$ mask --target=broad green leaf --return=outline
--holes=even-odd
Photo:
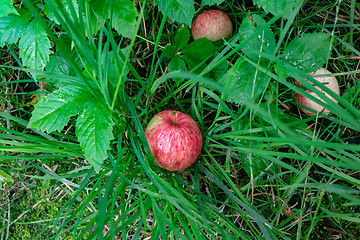
[[[248,41],[243,49],[248,56],[253,59],[257,59],[259,57],[253,54],[247,53],[246,49],[253,49],[258,51],[265,52],[271,54],[273,53],[275,46],[275,37],[273,33],[270,28],[266,28],[257,36],[252,38]],[[240,42],[244,41],[253,34],[264,26],[266,22],[260,15],[253,14],[251,20],[249,15],[245,18],[243,20],[239,29]]]
[[[225,1],[223,0],[202,0],[201,2],[201,6],[209,5],[210,6],[215,5],[219,5]]]
[[[330,35],[323,33],[309,33],[302,36],[303,37],[298,37],[292,40],[286,48],[282,56],[282,59],[290,63],[295,67],[300,69],[306,72],[312,72],[317,70],[325,64],[329,57],[330,45]]]
[[[45,69],[47,72],[51,72],[59,74],[64,74],[68,76],[72,73],[70,73],[70,68],[69,64],[64,57],[63,57],[59,55],[52,55],[49,57],[49,61],[47,64]],[[49,78],[53,81],[54,85],[58,88],[61,88],[69,84],[62,80],[64,80],[64,78],[54,77],[55,78],[50,77],[53,76],[49,74]]]
[[[175,57],[171,59],[168,68],[169,72],[177,71],[186,72],[187,70],[186,64],[183,59],[179,56],[175,56]],[[175,78],[173,79],[176,83],[178,87],[180,83],[180,82],[184,80],[181,78]]]
[[[129,0],[114,0],[112,5],[110,1],[108,2],[101,0],[92,0],[90,3],[93,9],[101,19],[105,20],[109,19],[112,15],[112,25],[117,32],[125,37],[130,38],[135,34],[136,28],[136,20],[138,16],[138,13],[134,5],[133,1]]]
[[[62,56],[58,55],[51,55],[49,58],[48,64],[46,66],[46,71],[69,75],[70,73],[70,68],[68,64],[64,58]]]
[[[113,16],[113,26],[118,33],[128,38],[131,38],[135,33],[137,29],[136,28],[136,20],[138,16],[138,13],[134,5],[133,1],[129,0],[116,0],[118,1],[114,1]]]
[[[64,127],[69,121],[70,117],[75,115],[79,113],[83,106],[85,101],[86,101],[91,97],[90,93],[81,89],[77,87],[71,86],[66,86],[55,91],[46,97],[36,104],[28,125],[29,128],[35,128],[49,133],[55,131],[61,131]]]
[[[242,104],[249,101],[253,101],[263,92],[264,92],[267,86],[268,78],[265,74],[255,68],[255,67],[245,60],[241,58],[239,58],[234,65],[220,81],[221,84],[225,86],[224,93],[225,98],[227,101],[239,104]]]
[[[103,62],[103,66],[104,66],[108,65],[108,69],[107,73],[109,74],[109,79],[111,84],[115,87],[117,84],[119,80],[122,68],[125,63],[121,57],[119,57],[119,62],[118,62],[115,54],[119,54],[114,51],[111,51],[109,54],[107,63]],[[122,54],[126,55],[129,50],[129,48],[128,47],[118,50],[122,52]],[[125,79],[127,75],[130,70],[126,65],[123,76]],[[103,60],[107,59],[104,56]]]
[[[9,44],[16,43],[18,40],[24,33],[29,22],[31,18],[31,14],[25,13],[18,16],[19,15],[9,15],[5,17],[0,17],[0,47],[2,47],[6,44]]]
[[[188,1],[180,0],[172,0],[172,3],[171,1],[167,0],[156,0],[154,4],[158,5],[160,11],[164,14],[166,12],[167,4],[171,2],[171,6],[169,8],[168,16],[173,22],[184,23],[190,27],[192,23],[192,19],[195,14],[194,0],[186,0]]]
[[[177,71],[181,70],[180,71],[186,72],[187,71],[186,64],[183,59],[179,56],[174,56],[176,57],[172,58],[169,64],[168,68],[169,72]]]
[[[298,6],[303,3],[304,0],[253,0],[253,3],[264,9],[264,11],[268,13],[269,12],[276,16],[278,15],[283,16],[284,16],[289,12],[295,7]]]
[[[109,17],[109,8],[110,8],[108,4],[110,4],[100,0],[91,0],[90,3],[91,8],[92,6],[93,11],[95,11],[98,16],[97,17],[101,18],[103,20],[107,20]]]
[[[209,57],[215,52],[216,48],[213,44],[212,41],[205,38],[201,38],[192,42],[183,49],[182,52],[184,54],[183,58],[188,65],[190,70],[191,69],[197,66],[198,64]]]
[[[44,4],[44,12],[47,17],[54,22],[59,25],[60,23],[53,12],[50,9],[48,4],[52,4],[53,7],[58,11],[60,11],[60,8],[58,4],[56,3],[59,1],[55,0],[50,0]],[[69,1],[67,0],[60,0],[59,2],[63,5],[64,9],[63,9],[72,19],[72,13],[70,9]],[[74,8],[74,9],[78,15],[78,6],[78,5],[76,1],[77,0],[71,0],[71,3]],[[76,16],[78,17],[80,16]]]
[[[98,172],[100,169],[100,165],[107,156],[107,152],[110,148],[110,141],[114,138],[112,131],[114,123],[111,117],[111,111],[92,98],[87,101],[83,109],[77,118],[76,127],[75,131],[86,158],[89,162],[95,169]]]
[[[19,42],[20,54],[19,54],[22,59],[23,63],[27,68],[32,69],[39,70],[43,70],[47,63],[49,59],[51,45],[46,32],[42,25],[34,19],[29,24],[26,29],[24,34],[21,38]],[[36,80],[36,74],[33,74],[33,75]]]
[[[13,5],[13,0],[1,0],[0,5],[0,18],[11,14],[18,15],[18,13],[16,9]]]
[[[13,182],[13,180],[8,174],[1,170],[0,171],[0,182]]]
[[[213,45],[212,41],[205,38],[201,38],[192,42],[182,50],[182,53],[187,56],[192,58],[202,60],[208,58],[216,49],[217,48]]]
[[[184,48],[188,43],[190,39],[190,33],[188,28],[186,25],[178,31],[175,35],[175,45],[177,50],[180,50]]]
[[[162,53],[163,53],[165,57],[170,58],[176,57],[175,56],[175,55],[177,51],[176,47],[173,45],[167,45],[163,50],[162,48]]]

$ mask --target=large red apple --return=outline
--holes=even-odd
[[[328,88],[338,95],[340,95],[340,91],[338,82],[336,78],[332,74],[332,73],[324,68],[320,68],[319,70],[314,73],[309,74],[314,76],[312,77],[319,82],[322,83]],[[298,103],[319,112],[321,112],[321,111],[325,114],[329,114],[330,111],[317,103],[302,95],[298,93],[295,93],[295,98]],[[300,108],[303,112],[310,116],[312,116],[316,114],[304,108]],[[322,92],[324,92],[326,96],[330,98],[332,100],[337,103],[337,101],[332,97],[328,94],[323,91],[318,87],[314,87],[316,88]],[[306,90],[309,94],[317,98],[317,99],[321,99],[320,98],[316,93]],[[294,83],[299,86],[301,86],[301,84],[297,81]],[[328,75],[329,76],[324,76],[324,75]]]
[[[193,38],[196,39],[205,37],[211,41],[215,41],[231,36],[233,32],[233,28],[232,23],[229,17],[223,12],[219,10],[209,10],[203,12],[196,17],[192,24],[192,28],[191,29]]]
[[[181,112],[172,110],[166,110],[156,114],[149,122],[145,130],[145,134],[156,163],[163,168],[172,171],[177,171],[182,170],[190,166],[195,162],[201,151],[202,147],[202,136],[199,128],[196,122],[189,116]]]

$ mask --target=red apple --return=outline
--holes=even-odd
[[[178,171],[189,167],[195,162],[201,151],[202,147],[202,136],[199,128],[196,122],[189,116],[181,112],[172,110],[166,110],[156,114],[149,122],[145,130],[145,134],[153,156],[154,156],[155,162],[162,168],[172,171]]]
[[[214,41],[231,36],[233,32],[233,28],[232,23],[229,17],[223,12],[219,10],[209,10],[203,12],[196,17],[192,24],[192,30],[191,28],[193,38],[196,39],[205,37],[210,40]]]
[[[309,74],[314,76],[312,77],[319,82],[322,83],[328,88],[338,95],[340,95],[340,91],[339,86],[337,79],[333,76],[331,72],[323,68],[320,68],[319,70],[314,73]],[[325,114],[329,114],[330,111],[328,109],[324,109],[324,107],[318,104],[306,97],[298,93],[295,93],[295,98],[297,102],[298,103],[308,107],[309,108],[316,110],[314,111],[322,112]],[[316,114],[312,112],[303,108],[299,108],[309,116],[312,116]],[[321,99],[318,95],[313,92],[306,90],[306,92],[307,92],[318,99]],[[325,93],[326,96],[332,100],[337,103],[337,101],[332,97],[329,94]],[[297,81],[294,83],[299,86],[302,86],[300,85],[302,84]],[[315,87],[319,90],[323,92],[319,87]],[[325,75],[330,75],[328,76],[323,76]]]

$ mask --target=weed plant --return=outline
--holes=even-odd
[[[2,1],[5,11],[0,14],[1,77],[0,90],[0,239],[355,239],[360,236],[359,218],[360,156],[359,66],[360,52],[360,4],[354,0],[330,1],[180,1],[142,1],[116,0],[112,1],[56,0],[34,1]],[[158,167],[153,160],[144,133],[144,128],[154,114],[165,109],[179,110],[192,116],[199,124],[204,140],[203,149],[196,163],[184,171],[170,172]],[[294,99],[294,92],[306,94],[305,90],[293,84],[295,79],[304,83],[313,79],[306,74],[322,66],[335,73],[341,88],[341,96],[334,96],[339,105],[326,98],[318,102],[331,110],[330,116],[319,113],[311,117],[303,115]],[[219,8],[229,15],[235,27],[233,37],[213,43],[205,39],[194,41],[190,35],[191,19],[205,9]],[[311,91],[317,91],[313,85],[304,85]]]

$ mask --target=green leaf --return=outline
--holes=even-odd
[[[138,16],[138,13],[134,5],[133,1],[129,0],[116,0],[114,1],[113,10],[113,26],[118,33],[128,38],[131,38],[135,33],[137,29],[136,28],[136,20]]]
[[[183,49],[182,52],[184,54],[183,59],[185,60],[189,67],[189,69],[191,69],[196,66],[201,62],[209,57],[215,52],[216,48],[213,44],[212,41],[205,38],[201,38],[192,42]]]
[[[295,7],[298,6],[303,3],[304,0],[253,0],[253,4],[255,4],[263,8],[265,12],[269,12],[276,16],[278,15],[283,16],[284,16],[289,12]]]
[[[48,64],[46,66],[46,71],[52,72],[69,75],[70,73],[70,68],[65,58],[59,55],[50,55],[49,58]]]
[[[225,1],[223,0],[202,0],[201,2],[201,6],[209,5],[210,6],[215,5],[219,5]]]
[[[295,67],[300,69],[306,72],[312,72],[317,70],[325,64],[329,57],[330,45],[330,35],[323,33],[307,33],[309,34],[303,34],[302,38],[298,37],[292,40],[286,48],[283,54],[282,59],[290,63]]]
[[[192,23],[192,19],[195,14],[194,0],[173,0],[170,7],[169,8],[168,16],[173,22],[184,23],[190,27]],[[156,0],[154,4],[158,5],[160,11],[164,14],[166,12],[167,4],[171,1],[165,0]]]
[[[93,98],[87,100],[87,102],[84,107],[77,119],[75,131],[86,158],[89,162],[95,169],[98,172],[100,169],[100,165],[107,156],[107,152],[110,148],[110,141],[114,138],[112,131],[114,123],[112,119],[110,110],[106,108],[98,102]]]
[[[66,86],[55,91],[46,97],[36,104],[30,120],[28,126],[30,128],[35,128],[49,133],[55,131],[61,131],[64,127],[69,121],[70,117],[75,115],[79,113],[83,106],[85,101],[91,97],[90,93],[79,88],[74,86]]]
[[[179,56],[174,56],[176,57],[172,58],[169,64],[168,68],[169,72],[178,71],[179,71],[179,70],[184,72],[187,71],[186,64],[183,59]]]
[[[56,24],[60,25],[60,23],[53,12],[50,9],[48,3],[52,4],[52,5],[56,10],[60,11],[60,8],[58,4],[57,5],[57,0],[50,0],[47,2],[45,2],[44,11],[45,15],[51,20],[55,22]],[[69,15],[72,20],[72,13],[70,9],[69,1],[67,0],[59,0],[64,7],[65,12]],[[75,12],[77,13],[77,17],[79,17],[78,14],[78,5],[76,1],[77,0],[71,0],[71,3],[74,8]]]
[[[71,75],[69,63],[67,62],[65,58],[59,55],[51,55],[45,69],[47,72],[51,72],[59,74],[63,74],[68,76]],[[63,82],[63,78],[57,77],[51,77],[54,76],[49,74],[49,77],[53,82],[56,87],[57,88],[61,88],[68,85],[69,84],[64,81]]]
[[[91,0],[90,4],[95,12],[97,13],[98,17],[102,18],[104,21],[108,19],[112,16],[112,25],[117,32],[122,35],[126,37],[131,38],[135,34],[136,30],[136,24],[138,13],[134,5],[134,2],[130,0],[114,0],[112,5],[111,1],[95,0]]]
[[[0,17],[0,47],[2,47],[6,44],[9,44],[16,43],[18,40],[24,33],[31,18],[31,15],[27,13],[18,16],[16,15],[9,15],[5,17]]]
[[[225,86],[224,95],[227,101],[239,104],[242,104],[249,101],[254,101],[261,93],[265,91],[268,81],[268,77],[263,73],[255,68],[255,67],[245,60],[241,58],[239,58],[234,65],[220,81],[221,84]]]
[[[13,5],[13,0],[2,0],[0,6],[0,17],[2,17],[12,14],[18,15],[18,13],[16,9]]]
[[[186,25],[178,31],[175,35],[175,45],[177,50],[180,50],[184,48],[188,43],[190,39],[190,32],[187,26]]]
[[[178,71],[186,72],[187,70],[186,64],[183,59],[179,56],[174,56],[176,57],[172,58],[169,64],[168,68],[169,72]],[[178,87],[179,85],[183,80],[182,78],[175,78],[173,79],[176,83]]]
[[[29,24],[26,29],[24,34],[21,38],[19,42],[20,54],[19,54],[22,59],[24,65],[31,69],[39,70],[43,70],[49,60],[50,50],[51,45],[45,30],[39,22],[34,19]],[[33,75],[36,80],[36,74],[33,74]]]
[[[110,83],[115,87],[116,87],[120,77],[122,67],[125,63],[121,57],[119,58],[119,62],[117,61],[116,54],[119,54],[115,51],[111,51],[109,54],[107,63],[103,62],[103,66],[106,66],[108,63],[108,71]],[[125,47],[125,48],[118,50],[121,51],[123,55],[127,55],[127,52],[130,50],[129,47]],[[125,66],[124,75],[123,73],[123,78],[126,78],[127,75],[130,70],[128,66]],[[104,57],[103,59],[105,60],[106,58]]]
[[[1,170],[0,171],[0,182],[12,182],[14,181],[8,174]]]
[[[192,42],[186,47],[182,50],[182,53],[187,56],[195,59],[202,60],[206,59],[207,58],[213,53],[215,52],[216,48],[213,44],[212,41],[205,38],[201,38]]]
[[[98,16],[100,18],[103,20],[107,20],[109,17],[109,4],[110,3],[99,0],[91,0],[90,3],[90,5],[95,12]]]
[[[247,49],[251,49],[272,54],[275,48],[276,43],[275,42],[275,37],[273,33],[270,28],[265,28],[259,35],[250,39],[246,44],[243,50],[249,57],[253,59],[257,59],[258,55],[251,54],[247,52]],[[239,29],[240,42],[244,41],[250,36],[263,27],[266,23],[264,19],[260,15],[252,14],[251,20],[249,14],[248,17],[244,18]]]
[[[170,58],[176,57],[175,56],[175,55],[177,51],[176,47],[173,45],[167,45],[163,50],[162,48],[162,53],[163,53],[165,57]]]

